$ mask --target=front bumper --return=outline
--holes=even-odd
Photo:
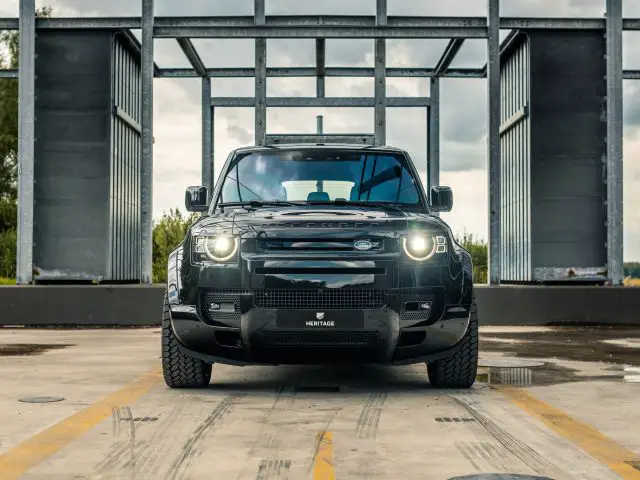
[[[446,305],[444,288],[388,290],[382,294],[365,290],[330,293],[311,290],[294,295],[289,291],[280,295],[257,290],[202,291],[198,294],[198,305],[171,305],[172,327],[186,354],[211,362],[241,365],[256,364],[322,364],[345,363],[404,364],[427,362],[453,354],[469,325],[469,306]],[[431,309],[411,310],[413,305],[428,303]]]

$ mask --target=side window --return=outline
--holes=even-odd
[[[221,203],[229,203],[240,202],[241,200],[238,193],[238,185],[236,180],[237,172],[237,165],[236,168],[228,173],[224,181],[221,194]]]

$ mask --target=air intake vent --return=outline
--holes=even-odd
[[[254,292],[254,302],[257,307],[269,309],[317,309],[329,310],[336,309],[350,310],[373,309],[382,309],[386,304],[386,290],[336,290],[326,289],[322,290],[304,289],[273,289],[271,290],[258,290]]]

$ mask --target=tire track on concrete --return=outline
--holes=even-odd
[[[174,480],[184,477],[188,471],[193,461],[194,457],[198,454],[200,443],[206,434],[212,430],[223,421],[226,416],[232,411],[235,403],[247,395],[242,394],[226,397],[218,404],[207,418],[195,429],[190,437],[183,446],[180,455],[173,463],[167,475],[167,479]]]
[[[117,466],[129,453],[131,461],[135,461],[135,452],[136,442],[135,438],[136,428],[133,419],[133,415],[130,406],[124,406],[122,407],[116,407],[112,409],[112,434],[115,439],[120,436],[122,421],[126,422],[129,427],[129,439],[124,441],[118,441],[113,444],[103,460],[99,464],[94,467],[94,471],[98,473],[104,473],[116,469]]]
[[[534,471],[539,474],[551,476],[557,475],[562,476],[564,472],[548,461],[528,445],[515,437],[505,430],[492,420],[477,410],[474,406],[476,402],[473,395],[463,395],[459,396],[451,395],[451,398],[459,405],[466,409],[471,416],[477,420],[477,423],[509,452]]]
[[[142,478],[158,478],[151,473],[157,465],[157,462],[163,458],[163,455],[169,447],[166,441],[167,436],[171,434],[176,423],[181,419],[186,406],[183,402],[173,408],[162,424],[154,431],[149,440],[144,441],[138,456],[138,460],[136,464],[125,464],[124,468],[130,468],[133,476],[136,480]]]
[[[356,423],[355,433],[358,438],[375,439],[382,411],[387,399],[388,394],[385,392],[373,392],[369,397]]]
[[[132,470],[132,474],[136,474],[135,478],[139,478],[141,473],[151,461],[158,458],[154,453],[162,444],[167,432],[180,417],[185,407],[182,403],[174,407],[163,421],[158,422],[158,426],[148,440],[135,441],[135,427],[130,409],[128,415],[122,416],[122,408],[114,409],[113,420],[113,436],[119,436],[121,422],[129,418],[131,422],[129,441],[117,441],[103,460],[94,468],[94,472],[101,474],[124,470],[126,468]],[[131,456],[127,460],[127,454],[131,451]]]
[[[247,455],[247,461],[237,478],[242,478],[250,467],[251,461],[255,456],[256,452],[259,448],[277,449],[279,444],[278,439],[268,434],[269,425],[269,421],[273,414],[284,406],[286,410],[290,410],[294,407],[297,392],[295,390],[285,391],[286,387],[284,384],[276,390],[274,399],[270,408],[268,408],[262,416],[260,421],[261,425],[259,430],[256,435],[256,439]],[[264,476],[269,474],[270,470],[274,460],[269,460],[263,459],[260,464],[258,474],[258,478],[270,478]],[[267,462],[266,467],[264,462]]]

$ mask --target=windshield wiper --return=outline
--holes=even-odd
[[[382,208],[386,210],[390,210],[398,212],[404,215],[404,213],[400,207],[395,204],[381,202],[359,201],[336,200],[333,204],[338,205],[352,205],[363,206],[365,207],[370,206]]]
[[[295,202],[275,200],[273,201],[254,200],[247,202],[231,202],[218,204],[221,208],[239,206],[244,207],[257,208],[265,206],[299,206],[305,204],[300,202]]]

